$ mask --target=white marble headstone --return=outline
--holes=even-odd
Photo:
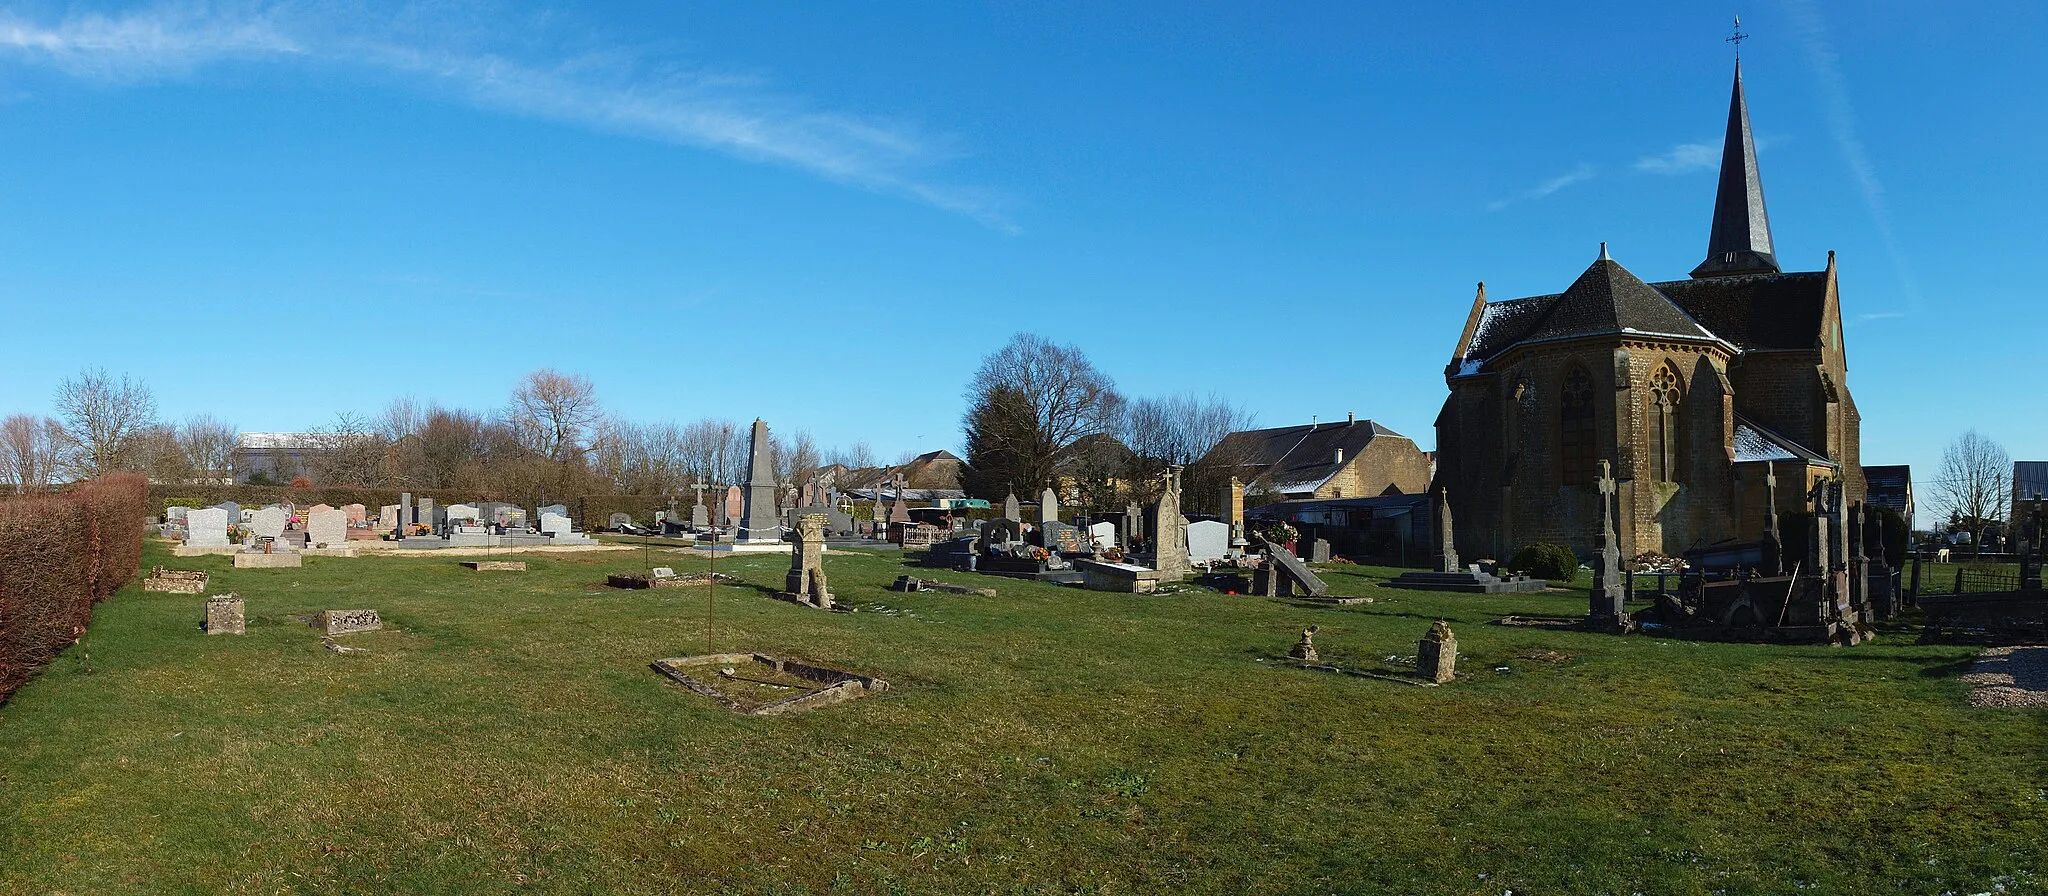
[[[253,537],[259,541],[266,536],[276,540],[282,537],[289,515],[282,507],[267,507],[253,512],[250,522]]]
[[[551,535],[566,535],[571,533],[571,522],[568,516],[552,512],[540,513],[540,532]]]
[[[308,545],[314,547],[319,547],[323,544],[330,548],[340,548],[346,546],[347,534],[347,516],[343,511],[332,509],[320,509],[316,508],[307,512]]]
[[[1091,541],[1098,550],[1105,550],[1116,547],[1117,537],[1116,527],[1113,523],[1104,521],[1093,524],[1088,527]]]
[[[229,547],[227,532],[230,521],[228,511],[219,508],[191,509],[186,518],[188,534],[186,544],[190,547]]]
[[[1229,553],[1230,524],[1211,520],[1205,520],[1188,524],[1186,528],[1189,560],[1195,562],[1224,559]]]

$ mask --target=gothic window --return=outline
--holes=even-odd
[[[1648,429],[1651,476],[1655,482],[1674,482],[1679,480],[1680,465],[1677,452],[1682,438],[1679,416],[1682,400],[1679,374],[1668,364],[1657,368],[1651,375]]]
[[[1574,364],[1565,374],[1560,392],[1559,416],[1560,428],[1559,454],[1561,481],[1566,485],[1581,485],[1593,483],[1597,477],[1598,454],[1596,436],[1594,390],[1591,376],[1584,367]]]

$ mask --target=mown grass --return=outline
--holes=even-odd
[[[91,674],[77,647],[0,710],[0,893],[1504,893],[2040,892],[2048,875],[2048,718],[2041,711],[1969,709],[1960,681],[1970,649],[1916,645],[1905,632],[1849,649],[1706,644],[1489,626],[1501,614],[1583,613],[1579,594],[1485,597],[1379,589],[1389,570],[1339,566],[1325,570],[1338,592],[1378,596],[1376,604],[1326,607],[1208,593],[1151,597],[1102,594],[950,573],[938,577],[999,587],[999,598],[886,592],[901,558],[848,552],[827,558],[835,592],[863,612],[829,615],[765,597],[788,563],[780,554],[720,559],[747,584],[718,587],[715,648],[788,654],[884,676],[896,686],[883,696],[793,717],[737,717],[657,676],[647,662],[706,650],[704,590],[605,590],[604,573],[640,568],[640,553],[528,555],[528,573],[471,573],[447,558],[309,559],[302,570],[232,570],[221,556],[180,561],[247,599],[247,636],[202,636],[199,598],[125,591],[100,607],[90,638]],[[1310,623],[1325,660],[1367,668],[1400,663],[1434,618],[1450,620],[1462,648],[1461,680],[1433,690],[1282,667],[1273,662]],[[367,653],[335,654],[292,615],[362,606],[381,610],[391,630],[344,638]],[[702,558],[655,551],[655,564],[701,571]],[[1569,654],[1561,664],[1517,656],[1534,648]],[[173,563],[154,545],[144,563]]]

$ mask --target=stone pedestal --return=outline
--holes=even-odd
[[[785,579],[785,594],[797,602],[822,609],[833,609],[834,603],[822,565],[826,516],[822,513],[805,513],[798,516],[792,548],[792,563]]]
[[[206,605],[206,613],[204,629],[208,635],[229,634],[238,635],[245,634],[245,617],[243,600],[233,593],[208,598]]]
[[[1440,684],[1453,679],[1457,654],[1456,640],[1446,622],[1438,621],[1432,627],[1430,631],[1418,644],[1417,667],[1416,671],[1418,676]]]
[[[1319,629],[1315,625],[1304,629],[1299,640],[1289,651],[1289,657],[1307,663],[1319,662],[1319,656],[1313,644],[1313,636]]]

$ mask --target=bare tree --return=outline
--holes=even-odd
[[[313,432],[309,460],[310,473],[321,484],[365,487],[384,484],[386,477],[386,459],[388,443],[367,417],[351,412],[338,412],[333,422]]]
[[[42,490],[50,486],[57,464],[58,447],[63,441],[62,427],[56,420],[17,413],[0,422],[0,474],[19,494]]]
[[[420,432],[424,427],[430,408],[421,404],[410,395],[392,401],[377,419],[375,429],[387,443],[397,443]]]
[[[195,469],[178,437],[178,428],[167,424],[156,424],[144,428],[137,433],[130,454],[132,461],[129,468],[142,470],[151,482],[183,484],[195,479]]]
[[[530,448],[552,460],[563,462],[577,458],[588,447],[584,441],[588,432],[603,416],[592,382],[585,376],[563,374],[551,369],[542,369],[528,374],[514,391],[508,418]]]
[[[820,456],[813,435],[807,430],[798,430],[790,434],[771,434],[775,458],[778,481],[789,486],[800,486],[814,475],[821,464]]]
[[[691,483],[734,484],[742,480],[751,434],[734,421],[706,418],[690,424],[682,429],[680,448]]]
[[[1109,422],[1104,414],[1117,403],[1113,381],[1093,365],[1077,347],[1056,344],[1033,334],[1017,334],[1003,347],[985,358],[968,388],[968,412],[963,422],[967,437],[970,492],[999,486],[997,479],[1011,481],[1019,488],[1036,489],[1052,482],[1060,456],[1079,438],[1104,431]]]
[[[177,430],[177,440],[191,469],[191,475],[200,482],[215,483],[226,481],[231,475],[231,460],[238,443],[239,432],[237,427],[208,414],[200,414],[188,418]]]
[[[827,462],[838,464],[850,470],[863,469],[876,466],[877,462],[874,450],[868,442],[861,440],[844,447],[835,449],[827,455]]]
[[[2010,498],[2012,463],[2009,453],[1996,442],[1971,429],[1943,449],[1940,478],[1933,482],[1935,499],[1955,517],[1959,517],[1972,533],[1972,544],[1981,549],[1985,524],[2003,519],[2006,501]]]
[[[77,478],[86,479],[119,470],[135,468],[139,434],[153,424],[158,406],[148,386],[123,374],[117,382],[101,368],[92,368],[60,382],[54,403],[64,423],[64,464]]]

